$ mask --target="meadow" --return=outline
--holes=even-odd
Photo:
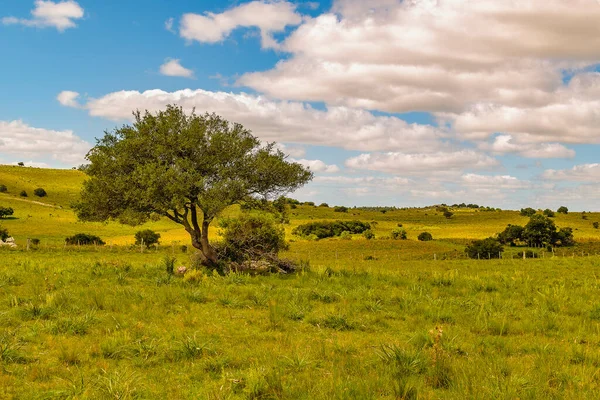
[[[189,241],[178,225],[162,220],[134,228],[115,224],[79,223],[68,205],[75,200],[84,175],[78,172],[0,166],[0,183],[9,187],[9,193],[0,193],[0,205],[15,208],[14,218],[0,221],[18,241],[18,250],[0,249],[0,398],[31,399],[311,399],[596,399],[600,390],[600,280],[599,233],[591,224],[600,220],[598,213],[557,215],[556,225],[573,227],[578,246],[563,253],[539,253],[545,258],[524,260],[513,257],[509,247],[504,259],[488,261],[466,260],[463,249],[470,240],[488,237],[502,230],[509,223],[523,224],[528,220],[514,211],[488,212],[461,209],[449,220],[432,208],[389,211],[350,209],[348,213],[335,213],[332,208],[303,205],[289,211],[291,223],[285,227],[291,248],[282,256],[300,261],[304,269],[293,275],[250,276],[239,274],[220,275],[201,270],[181,276],[166,274],[168,265],[192,267],[195,255],[179,247]],[[330,239],[311,241],[292,236],[290,230],[304,222],[335,219],[357,219],[374,223],[375,240],[366,240],[359,235],[350,240]],[[141,249],[132,245],[135,231],[147,228],[161,232],[163,245],[156,249]],[[64,246],[64,237],[81,232],[97,234],[107,242],[105,247]],[[407,231],[409,240],[386,239],[400,222]],[[429,230],[435,241],[417,242],[416,235]],[[26,238],[40,238],[40,246],[25,250]],[[31,194],[40,185],[49,195],[40,199]],[[22,189],[31,192],[27,198],[17,196]],[[227,212],[233,216],[240,211],[234,207]]]

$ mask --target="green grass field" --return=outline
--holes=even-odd
[[[283,256],[309,262],[310,267],[294,275],[251,276],[234,274],[226,276],[202,272],[181,277],[166,274],[165,257],[175,257],[175,265],[191,266],[193,254],[181,252],[178,245],[189,243],[181,227],[165,220],[134,228],[115,224],[81,224],[69,208],[85,176],[78,172],[0,166],[0,182],[10,189],[0,195],[0,205],[15,208],[14,218],[0,221],[18,241],[18,250],[0,249],[0,398],[31,399],[552,399],[597,399],[600,392],[600,256],[600,232],[591,226],[600,216],[593,212],[584,220],[579,212],[555,217],[557,226],[572,226],[579,245],[562,253],[543,253],[544,259],[526,260],[514,258],[508,247],[504,259],[492,261],[465,260],[463,248],[469,240],[487,237],[501,231],[509,223],[525,224],[528,220],[514,211],[486,212],[458,210],[450,221],[432,209],[399,210],[385,213],[352,209],[346,215],[327,208],[302,206],[290,211],[291,224],[285,227],[292,246]],[[290,235],[292,229],[303,222],[337,219],[356,219],[375,223],[376,240],[365,239],[308,241]],[[131,246],[134,232],[145,227],[163,234],[162,247],[142,252]],[[63,247],[64,237],[80,232],[98,234],[110,245],[102,247]],[[385,239],[400,222],[408,232],[409,241]],[[415,237],[424,230],[433,233],[434,242],[418,242]],[[41,238],[40,247],[25,251],[26,238]],[[49,195],[42,199],[32,196],[35,187],[44,187]],[[19,191],[28,190],[29,198],[19,198]],[[232,216],[240,211],[235,207],[227,211]]]

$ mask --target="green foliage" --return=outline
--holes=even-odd
[[[596,229],[599,229],[600,227],[600,223],[598,222],[593,222],[592,226]]]
[[[527,258],[527,259],[534,258],[539,258],[539,254],[531,250],[527,250],[525,251],[521,251],[517,253],[517,258]]]
[[[392,230],[391,234],[391,238],[395,240],[406,240],[407,238],[407,233],[405,229],[400,228],[396,228]]]
[[[181,107],[167,105],[167,109],[154,114],[136,112],[134,123],[105,134],[90,151],[86,158],[91,162],[85,171],[90,178],[84,183],[80,201],[75,206],[79,218],[84,221],[105,221],[115,219],[135,226],[158,216],[164,216],[185,227],[190,236],[192,245],[201,251],[208,265],[217,265],[217,255],[209,242],[209,226],[228,206],[245,201],[251,196],[274,198],[303,186],[313,178],[312,173],[299,163],[288,162],[285,154],[276,148],[274,142],[265,145],[240,124],[233,124],[214,114],[185,114]]]
[[[0,240],[4,241],[11,236],[9,234],[7,228],[2,228],[4,227],[0,226]]]
[[[520,211],[520,215],[522,216],[531,217],[536,214],[537,211],[534,209],[530,207],[526,208],[522,208]]]
[[[315,205],[315,203],[311,201],[306,201],[308,202],[304,202],[303,205],[314,207]]]
[[[498,234],[498,239],[500,243],[506,245],[510,244],[512,246],[516,245],[516,242],[522,242],[525,229],[524,227],[517,225],[513,225],[509,224],[506,229],[502,232]]]
[[[221,221],[222,233],[222,241],[217,245],[218,252],[222,259],[231,261],[241,263],[247,260],[258,260],[267,256],[272,257],[276,257],[279,252],[288,248],[285,238],[285,232],[281,227],[277,227],[271,217],[263,214],[257,215],[243,215],[239,218],[229,219]]]
[[[324,207],[327,208],[330,206],[326,203],[322,203],[318,206],[320,207]]]
[[[149,229],[136,232],[135,237],[135,244],[138,245],[143,244],[150,247],[159,243],[161,236],[160,234]]]
[[[466,247],[465,252],[469,258],[474,259],[489,259],[500,258],[500,255],[503,251],[503,247],[499,240],[491,237],[486,239],[473,241],[471,244]]]
[[[0,206],[0,219],[10,216],[14,214],[14,210],[10,207],[6,207]]]
[[[531,246],[544,247],[548,245],[561,246],[573,246],[575,243],[572,228],[566,227],[558,229],[553,221],[548,218],[541,215],[533,215],[528,223],[524,228],[523,235],[523,240]]]
[[[104,245],[105,243],[101,238],[95,235],[83,233],[79,233],[72,236],[66,238],[65,241],[67,245]]]
[[[6,193],[8,190],[7,186],[2,184],[0,184],[0,193]]]
[[[567,207],[566,206],[562,206],[557,209],[558,214],[559,213],[566,214],[568,214],[568,210],[569,211]]]
[[[447,219],[451,219],[454,214],[454,213],[450,212],[452,211],[447,210],[443,212],[444,217]]]
[[[555,217],[555,213],[551,210],[550,209],[546,209],[543,211],[543,215],[550,218]]]
[[[345,230],[351,234],[360,234],[371,228],[371,224],[362,222],[357,220],[351,221],[339,221],[330,221],[314,222],[300,225],[293,230],[291,234],[304,237],[314,235],[319,239],[331,237],[340,236]]]
[[[47,192],[42,188],[35,188],[33,192],[35,196],[40,197],[45,197],[47,196]]]
[[[349,209],[347,207],[343,206],[335,206],[334,208],[334,212],[347,213]]]
[[[26,191],[24,190],[22,190],[19,194],[19,196],[24,197],[28,197],[28,195]]]
[[[375,234],[372,232],[373,231],[369,229],[363,232],[363,237],[364,235],[365,239],[370,240],[375,238]]]
[[[433,240],[433,237],[431,233],[427,232],[423,232],[418,235],[418,240],[421,241],[429,241]]]

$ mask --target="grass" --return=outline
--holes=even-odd
[[[0,166],[0,184],[7,184],[10,192],[0,195],[0,204],[15,208],[15,218],[2,221],[21,246],[16,250],[0,249],[0,398],[31,399],[456,399],[522,398],[595,399],[600,389],[600,329],[599,232],[591,226],[600,216],[592,212],[585,221],[578,212],[556,216],[557,226],[573,226],[579,246],[553,254],[536,250],[545,258],[524,260],[511,257],[522,249],[507,249],[503,259],[490,261],[466,260],[462,249],[469,240],[486,237],[502,230],[509,223],[523,224],[528,220],[512,211],[492,212],[457,210],[449,221],[433,209],[398,210],[385,213],[352,209],[347,213],[336,213],[330,208],[302,206],[290,211],[291,224],[285,227],[292,246],[283,256],[302,261],[311,266],[296,275],[251,276],[235,274],[224,276],[197,269],[183,277],[170,274],[166,270],[192,266],[193,253],[182,253],[172,242],[189,243],[182,228],[164,220],[143,226],[161,232],[163,246],[142,252],[130,245],[137,229],[116,224],[79,224],[69,207],[84,177],[77,171],[60,171]],[[374,223],[375,240],[367,240],[358,235],[349,240],[308,241],[289,235],[292,228],[311,220],[357,219]],[[64,237],[80,232],[98,234],[110,245],[103,247],[63,247]],[[44,186],[49,197],[18,199],[19,191]],[[385,239],[400,222],[408,233],[409,241]],[[25,251],[27,236],[43,239],[40,247]],[[419,243],[415,237],[424,230],[431,232],[436,240]]]

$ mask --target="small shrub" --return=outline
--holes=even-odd
[[[66,245],[104,245],[105,243],[101,238],[95,235],[82,233],[77,234],[72,236],[65,239]]]
[[[181,245],[180,247],[180,251],[183,253],[187,253],[188,249],[188,246],[186,245]]]
[[[557,209],[558,214],[559,213],[566,214],[568,214],[568,208],[566,206],[562,206]]]
[[[304,237],[310,237],[311,235],[315,235],[317,239],[340,236],[345,231],[351,234],[360,234],[371,228],[371,224],[362,222],[357,220],[351,221],[337,221],[329,222],[325,221],[319,222],[314,222],[297,226],[292,232],[292,234]]]
[[[36,188],[34,191],[34,195],[38,197],[45,197],[47,196],[47,192],[42,188]]]
[[[374,239],[375,238],[375,234],[369,229],[363,232],[363,236],[368,240]]]
[[[167,255],[165,255],[162,261],[163,266],[168,275],[173,275],[174,273],[174,269],[176,261],[176,259],[171,257]]]
[[[32,238],[30,241],[32,245],[37,246],[40,244],[40,239],[36,238]]]
[[[10,237],[10,236],[7,229],[0,226],[0,240],[4,241]]]
[[[0,219],[1,219],[14,214],[14,210],[12,208],[8,207],[1,207],[0,205]]]
[[[394,230],[393,228],[391,235],[392,239],[397,240],[406,240],[407,238],[407,231],[401,228],[395,228]]]
[[[517,258],[523,258],[524,253],[525,254],[525,258],[539,258],[539,255],[531,250],[528,250],[524,252],[522,251],[518,253],[517,254]]]
[[[452,211],[447,210],[443,212],[444,217],[447,219],[451,219],[454,214],[454,213],[450,212]]]
[[[418,240],[421,241],[429,241],[433,240],[433,236],[428,232],[423,232],[418,235]]]
[[[473,241],[471,244],[466,247],[465,252],[471,259],[495,259],[500,258],[500,255],[503,250],[503,247],[499,240],[490,237],[486,239]]]
[[[307,201],[309,202],[304,202],[303,205],[309,206],[313,206],[314,208],[315,204],[315,203],[311,201]]]
[[[138,231],[135,235],[136,240],[134,244],[139,245],[143,244],[149,247],[159,244],[159,240],[161,236],[160,234],[153,231],[149,229]]]
[[[200,283],[203,280],[204,276],[203,272],[200,270],[190,270],[186,272],[185,271],[184,279],[183,277],[184,282],[198,284],[196,283]]]
[[[555,217],[555,213],[551,210],[550,209],[546,209],[543,211],[543,215],[545,215],[545,216],[550,218]]]
[[[398,223],[397,226],[397,227],[402,228],[403,226],[403,224],[402,223]]]
[[[592,224],[595,229],[599,229],[600,227],[600,223],[598,222],[593,222],[593,224]]]
[[[28,195],[26,191],[24,190],[22,190],[19,195],[22,197],[28,197]]]
[[[2,184],[0,184],[0,193],[6,193],[8,190],[6,186]]]
[[[328,208],[330,206],[326,203],[322,203],[318,206],[320,207],[324,207]]]
[[[343,206],[338,206],[334,207],[334,212],[336,212],[347,213],[349,209],[347,207]]]
[[[351,240],[352,238],[352,237],[351,233],[347,231],[343,231],[340,235],[340,239],[345,240]]]

